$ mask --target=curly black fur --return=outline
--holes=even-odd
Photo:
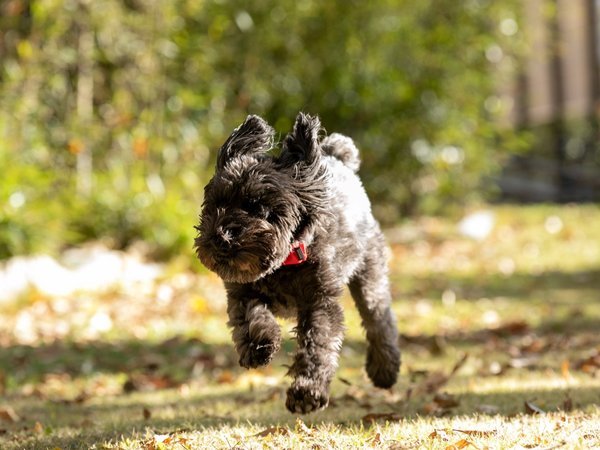
[[[371,214],[370,205],[356,172],[360,163],[358,151],[350,138],[337,134],[322,138],[319,118],[299,113],[292,132],[283,141],[280,157],[268,154],[273,144],[274,130],[259,116],[250,116],[226,141],[219,153],[214,178],[207,184],[195,246],[200,261],[223,279],[227,293],[229,322],[241,366],[249,368],[268,364],[280,347],[281,333],[274,315],[295,316],[298,347],[289,373],[294,379],[287,396],[286,406],[291,412],[307,413],[324,407],[328,404],[329,385],[336,369],[343,338],[343,312],[338,301],[347,284],[362,318],[368,342],[366,371],[377,387],[390,388],[396,381],[400,363],[396,324],[390,306],[391,300],[387,274],[386,246],[378,224]],[[301,265],[282,266],[294,241],[303,241],[308,249],[309,259]]]

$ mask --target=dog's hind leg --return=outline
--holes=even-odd
[[[279,350],[281,341],[281,331],[272,313],[268,308],[266,304],[257,298],[240,298],[229,290],[227,310],[229,318],[228,325],[232,327],[232,336],[236,350],[239,356],[239,363],[242,367],[251,368],[267,365],[271,360],[274,354]]]
[[[368,342],[366,365],[367,374],[376,387],[388,388],[396,383],[400,365],[400,353],[398,345],[398,335],[395,317],[391,309],[391,298],[386,257],[386,249],[382,235],[378,234],[369,245],[366,257],[357,272],[349,282],[349,289],[360,314]]]

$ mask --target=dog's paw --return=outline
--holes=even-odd
[[[376,387],[386,389],[391,387],[396,383],[400,366],[400,353],[397,348],[391,347],[384,349],[369,347],[367,353],[366,370],[369,377]]]
[[[239,365],[245,368],[255,368],[264,366],[270,363],[275,353],[279,350],[280,346],[278,342],[263,341],[261,342],[251,342],[242,348],[240,352]]]
[[[298,383],[297,379],[292,386],[288,389],[287,393],[286,406],[289,411],[293,413],[307,414],[324,408],[328,405],[329,397],[327,388],[311,383]]]

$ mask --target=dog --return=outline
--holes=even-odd
[[[372,214],[369,200],[357,174],[360,164],[359,152],[351,138],[335,133],[325,137],[318,117],[299,112],[292,130],[283,141],[279,155],[273,155],[275,131],[261,117],[252,114],[230,135],[218,153],[215,174],[206,187],[194,245],[199,261],[222,278],[227,294],[227,311],[234,344],[242,367],[251,368],[267,365],[280,348],[281,332],[275,316],[296,318],[297,349],[288,374],[294,379],[287,392],[286,407],[292,413],[309,413],[328,406],[330,383],[336,370],[344,333],[343,312],[339,302],[346,284],[360,313],[368,344],[365,370],[376,387],[389,388],[396,383],[400,364],[396,320],[392,312],[387,263],[388,252],[380,226]]]

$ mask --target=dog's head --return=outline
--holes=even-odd
[[[204,200],[195,245],[198,257],[205,266],[216,273],[226,282],[245,283],[256,281],[280,267],[288,255],[293,241],[311,232],[318,220],[319,210],[323,209],[326,198],[324,167],[321,161],[321,151],[319,140],[320,123],[318,119],[301,113],[297,118],[292,132],[284,140],[280,157],[274,157],[268,153],[274,144],[274,130],[259,116],[250,116],[235,130],[222,146],[218,154],[215,174],[205,188]]]

